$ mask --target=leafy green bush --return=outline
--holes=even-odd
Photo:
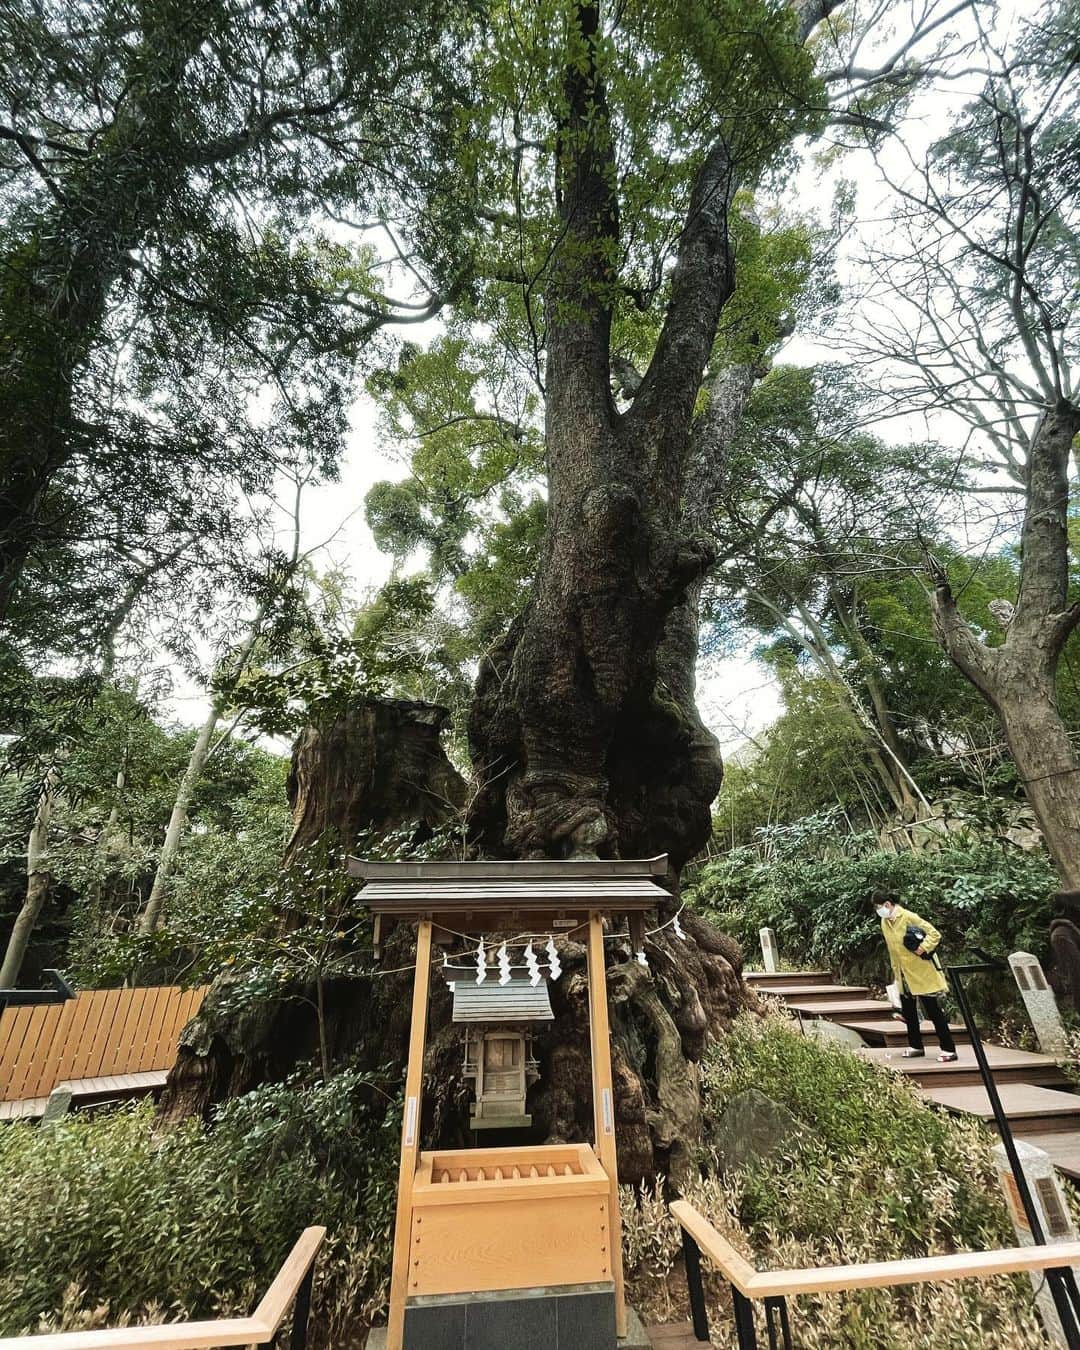
[[[754,1087],[782,1103],[808,1128],[792,1158],[752,1170],[743,1178],[739,1219],[755,1244],[767,1243],[771,1232],[811,1243],[826,1233],[839,1242],[848,1227],[876,1214],[880,1223],[883,1258],[925,1254],[928,1249],[973,1248],[1012,1242],[1012,1232],[981,1135],[924,1105],[905,1082],[844,1049],[801,1034],[788,1015],[773,1015],[762,1020],[745,1016],[711,1054],[702,1070],[706,1110],[718,1113],[730,1097]],[[940,1204],[942,1184],[950,1191],[947,1205]]]
[[[874,889],[885,889],[936,925],[943,933],[943,953],[951,960],[975,946],[1002,957],[1020,948],[1045,957],[1050,899],[1060,883],[1045,856],[1005,850],[994,844],[976,844],[924,853],[870,851],[860,855],[821,859],[785,855],[765,864],[749,849],[738,849],[706,864],[688,895],[691,904],[741,941],[748,953],[758,949],[758,930],[765,925],[774,928],[783,958],[792,964],[831,968],[844,975],[883,980],[886,968],[880,925],[869,903]]]
[[[49,1131],[15,1123],[0,1131],[0,1334],[114,1324],[127,1317],[149,1322],[250,1311],[304,1226],[318,1222],[330,1230],[316,1281],[315,1311],[319,1342],[330,1345],[346,1344],[382,1302],[388,1269],[396,1177],[397,1109],[365,1077],[351,1070],[316,1088],[285,1083],[260,1089],[223,1107],[211,1128],[192,1122],[172,1132],[156,1132],[150,1105],[94,1116],[71,1116]]]
[[[1015,1240],[992,1166],[989,1130],[936,1113],[905,1083],[846,1050],[802,1035],[786,1013],[742,1016],[704,1061],[702,1077],[706,1115],[715,1119],[733,1096],[754,1087],[788,1108],[803,1128],[774,1153],[721,1176],[706,1144],[700,1178],[684,1188],[685,1197],[761,1270],[892,1259],[1009,1245]],[[800,1298],[790,1303],[794,1342],[805,1350],[970,1350],[1031,1350],[1044,1344],[1026,1279],[1006,1278]],[[676,1267],[680,1234],[657,1193],[625,1198],[624,1219],[628,1282],[636,1302],[670,1321],[686,1315],[685,1296]],[[716,1346],[735,1346],[728,1288],[709,1276],[710,1317]]]

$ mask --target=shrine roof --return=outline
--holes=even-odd
[[[456,1023],[529,1022],[550,1021],[554,1019],[547,985],[543,981],[534,987],[525,979],[513,979],[505,986],[492,979],[478,986],[473,979],[464,978],[453,981],[453,1004],[452,1021]]]
[[[348,873],[364,881],[357,903],[373,912],[403,917],[425,914],[462,914],[491,915],[512,912],[578,915],[589,911],[622,912],[651,910],[672,899],[658,881],[667,871],[667,855],[645,860],[556,860],[453,862],[386,862],[349,858]]]

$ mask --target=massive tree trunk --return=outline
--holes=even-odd
[[[440,736],[448,721],[447,709],[420,701],[360,699],[327,726],[308,725],[295,742],[287,788],[294,826],[285,853],[286,863],[296,851],[333,835],[345,851],[354,848],[357,837],[366,832],[378,835],[405,827],[413,829],[416,843],[429,838],[436,828],[459,821],[465,805],[466,785],[441,748]]]
[[[1080,890],[1080,757],[1069,738],[1056,701],[1057,670],[1064,646],[1080,622],[1080,603],[1069,603],[1069,561],[1068,538],[1069,470],[1073,441],[1080,432],[1080,409],[1063,401],[1046,410],[1032,443],[1027,470],[1025,512],[1021,541],[1021,564],[1017,601],[1000,646],[991,647],[979,638],[961,616],[946,576],[937,575],[934,599],[935,629],[947,654],[997,712],[1028,797],[1067,892]],[[1073,984],[1072,962],[1065,952],[1080,948],[1080,915],[1067,908],[1055,923],[1054,948],[1060,955],[1058,978],[1064,995],[1080,1007],[1080,986]]]
[[[424,840],[439,826],[456,821],[464,804],[467,786],[444,755],[439,739],[448,717],[446,709],[426,703],[363,698],[324,725],[306,727],[295,743],[288,790],[295,823],[285,858],[306,846],[329,843],[331,857],[342,861],[361,836],[403,829]],[[185,1030],[162,1102],[162,1114],[169,1122],[209,1113],[216,1104],[266,1082],[281,1081],[302,1063],[320,1056],[320,1028],[310,988],[290,988],[280,998],[235,1000],[236,977],[228,973],[216,979],[200,1011]],[[348,1058],[373,1070],[401,1056],[407,1042],[409,1001],[400,977],[326,980],[323,1027],[330,1063]],[[388,963],[402,966],[412,955],[403,949],[403,960]]]
[[[724,303],[734,287],[727,219],[736,183],[722,143],[709,150],[698,177],[671,282],[671,302],[652,362],[627,412],[617,410],[611,391],[610,340],[613,242],[618,238],[615,170],[604,88],[591,61],[599,31],[598,8],[582,3],[577,12],[591,63],[567,73],[565,143],[576,148],[560,157],[557,190],[563,232],[545,302],[547,318],[546,425],[549,508],[540,569],[526,611],[481,667],[470,723],[470,743],[481,790],[472,816],[484,848],[517,856],[669,852],[676,873],[709,837],[709,809],[720,782],[719,756],[661,676],[657,657],[666,623],[713,560],[708,543],[680,521],[694,406]]]
[[[722,309],[735,284],[728,220],[739,181],[723,139],[710,146],[696,178],[671,278],[667,312],[649,368],[640,382],[618,378],[632,402],[624,412],[612,399],[611,297],[619,285],[611,264],[620,252],[615,170],[603,83],[593,59],[600,30],[598,7],[584,2],[576,10],[587,58],[567,72],[556,185],[561,231],[545,298],[548,515],[540,565],[527,608],[481,665],[468,729],[478,789],[470,819],[481,849],[496,856],[643,856],[667,852],[674,906],[682,866],[706,844],[722,772],[718,745],[699,717],[694,698],[701,585],[715,557],[707,516],[716,505],[717,467],[753,382],[753,369],[734,369],[694,420]],[[652,973],[632,960],[628,945],[609,943],[609,979],[616,1071],[620,1170],[625,1179],[683,1171],[701,1129],[696,1065],[709,1035],[719,1033],[746,1001],[737,946],[696,918],[683,942],[665,928],[646,945]],[[570,955],[533,1111],[553,1138],[587,1138],[588,1073],[581,963]],[[804,38],[828,6],[799,11]]]

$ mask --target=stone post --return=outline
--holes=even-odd
[[[57,1122],[65,1117],[70,1111],[73,1095],[71,1088],[65,1085],[59,1085],[53,1089],[49,1096],[45,1109],[40,1122],[39,1128],[46,1129],[52,1128]]]
[[[1065,1033],[1058,1009],[1055,996],[1047,981],[1044,971],[1037,957],[1027,952],[1015,952],[1009,958],[1009,963],[1035,1031],[1039,1046],[1046,1055],[1060,1055],[1065,1053],[1067,1045]]]
[[[778,968],[777,964],[778,952],[775,932],[770,928],[766,927],[759,930],[759,934],[765,973],[776,973]]]
[[[1015,1140],[1015,1146],[1048,1244],[1077,1241],[1077,1233],[1068,1210],[1059,1177],[1049,1155],[1041,1149],[1022,1140]],[[1019,1245],[1032,1246],[1034,1241],[1017,1187],[1002,1144],[997,1143],[993,1150],[996,1171],[1004,1193]],[[1029,1274],[1038,1311],[1049,1340],[1056,1346],[1068,1346],[1051,1293],[1041,1270]],[[1080,1279],[1080,1267],[1073,1270]]]

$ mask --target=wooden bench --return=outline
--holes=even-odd
[[[41,1117],[54,1090],[62,1086],[71,1090],[73,1105],[140,1095],[164,1086],[164,1077],[174,1061],[180,1032],[202,1004],[207,988],[159,987],[84,991],[65,1003],[9,1008],[0,1014],[0,1120]]]
[[[291,1304],[294,1308],[290,1350],[301,1350],[305,1347],[315,1260],[326,1235],[325,1227],[309,1227],[303,1232],[253,1313],[249,1317],[77,1332],[51,1333],[0,1339],[1,1350],[140,1350],[205,1350],[209,1347],[267,1345],[274,1340]]]
[[[759,1272],[687,1201],[674,1201],[669,1209],[681,1227],[695,1337],[707,1345],[709,1337],[699,1259],[704,1254],[732,1287],[739,1350],[752,1350],[757,1345],[752,1305],[756,1301],[764,1302],[771,1346],[779,1332],[781,1345],[790,1346],[786,1298],[802,1295],[988,1277],[1007,1274],[1068,1268],[1080,1262],[1080,1241],[849,1265]]]
[[[58,1083],[48,1096],[0,1102],[0,1121],[15,1119],[34,1119],[51,1114],[56,1115],[63,1114],[69,1107],[95,1105],[136,1097],[159,1091],[164,1087],[168,1076],[168,1070],[162,1069],[139,1073],[90,1078]]]

